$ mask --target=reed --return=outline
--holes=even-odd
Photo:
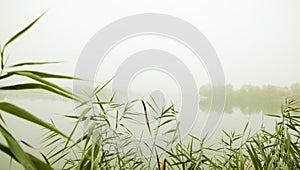
[[[47,91],[75,101],[79,104],[74,110],[81,110],[80,114],[71,114],[65,115],[65,119],[71,119],[75,121],[72,131],[68,135],[56,127],[54,122],[49,123],[42,120],[35,114],[16,105],[5,101],[0,101],[0,132],[6,144],[0,143],[1,152],[8,155],[26,169],[84,169],[88,170],[105,169],[230,169],[300,169],[300,114],[300,108],[296,99],[287,98],[281,108],[281,114],[270,114],[276,121],[273,130],[268,130],[263,127],[255,134],[251,134],[247,123],[241,134],[234,132],[223,132],[223,136],[217,144],[207,144],[206,138],[201,139],[190,134],[188,142],[183,142],[180,136],[177,118],[178,112],[174,109],[174,105],[158,108],[154,101],[150,102],[138,99],[122,103],[115,102],[114,94],[107,98],[102,97],[103,90],[109,82],[95,88],[92,101],[85,101],[80,97],[68,91],[49,81],[49,79],[77,79],[70,76],[27,70],[19,70],[24,66],[32,66],[44,64],[53,64],[58,62],[33,62],[17,63],[7,67],[5,63],[5,50],[9,45],[32,27],[44,14],[43,14],[8,40],[1,49],[1,64],[0,81],[20,77],[28,77],[30,82],[11,85],[1,85],[0,90],[10,90],[14,91],[38,89]],[[3,112],[40,126],[46,130],[46,136],[41,140],[48,152],[39,151],[43,159],[38,158],[29,153],[24,151],[24,146],[36,150],[29,142],[16,139],[8,129],[5,120],[2,116]],[[135,136],[127,122],[141,123],[135,120],[136,115],[145,118],[144,128],[151,138],[150,142],[143,141],[141,136]],[[154,122],[149,122],[149,110],[154,112],[153,118]],[[78,128],[81,124],[88,125],[84,132]],[[142,106],[142,112],[135,111],[134,106]],[[159,135],[169,136],[164,140],[159,142]],[[81,132],[82,136],[76,138],[75,132]],[[168,127],[168,131],[164,131],[163,127]],[[176,125],[170,128],[170,124]],[[10,67],[10,71],[5,70]]]

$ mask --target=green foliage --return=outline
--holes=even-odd
[[[17,117],[21,118],[28,121],[41,126],[59,134],[63,136],[63,137],[67,137],[67,136],[57,129],[50,124],[43,121],[37,117],[25,110],[19,107],[9,103],[4,102],[0,102],[0,110],[5,111],[5,112]]]
[[[95,94],[95,100],[96,110],[92,105],[89,109],[84,109],[80,116],[67,116],[73,119],[78,119],[76,126],[79,121],[91,124],[90,128],[85,132],[82,141],[82,150],[69,157],[75,157],[80,159],[68,159],[63,168],[73,169],[154,169],[163,167],[169,169],[299,169],[300,149],[299,137],[300,137],[300,118],[299,114],[300,110],[295,99],[286,99],[280,114],[268,115],[273,117],[277,121],[274,126],[274,130],[268,131],[262,127],[261,130],[251,136],[247,123],[241,135],[234,132],[224,132],[224,135],[220,142],[212,145],[207,145],[206,139],[200,139],[191,135],[189,142],[182,142],[178,133],[178,127],[170,129],[168,133],[172,136],[162,143],[158,143],[157,138],[160,127],[164,126],[170,120],[176,122],[176,112],[173,106],[163,108],[162,110],[157,111],[156,126],[152,128],[147,122],[149,121],[147,111],[151,110],[155,110],[155,106],[147,102],[141,102],[148,104],[143,113],[132,112],[131,108],[135,105],[137,105],[139,100],[135,100],[124,104],[118,104],[113,102],[113,97],[106,100],[100,100],[97,94]],[[147,143],[134,136],[129,127],[127,127],[124,120],[132,120],[135,115],[145,115],[146,122],[144,125],[152,136],[152,142]],[[149,156],[141,148],[148,148]],[[97,112],[89,112],[95,110]]]
[[[0,131],[4,137],[7,142],[9,146],[9,149],[11,153],[16,159],[20,161],[20,164],[22,164],[26,170],[37,170],[37,169],[33,163],[28,156],[19,145],[18,143],[10,133],[4,128],[0,125]]]
[[[41,169],[46,170],[50,170],[52,169],[49,165],[30,154],[23,151],[23,150],[16,140],[15,139],[5,128],[0,125],[0,131],[6,140],[9,146],[10,147],[7,147],[4,145],[0,143],[0,150],[10,156],[22,165],[23,165],[24,169],[28,170]]]
[[[269,114],[277,121],[272,131],[268,131],[262,127],[260,131],[250,136],[247,123],[241,134],[234,132],[224,132],[223,136],[219,143],[208,145],[206,139],[201,139],[190,134],[188,142],[182,141],[179,131],[179,123],[177,119],[177,112],[173,105],[159,107],[152,97],[152,101],[134,100],[124,103],[116,103],[113,95],[108,98],[101,97],[101,93],[111,80],[103,85],[95,88],[91,101],[84,101],[79,97],[51,82],[47,79],[77,79],[70,76],[27,70],[18,70],[6,72],[5,68],[9,67],[12,69],[22,67],[56,63],[58,62],[31,62],[19,63],[5,67],[5,48],[28,30],[42,17],[40,16],[6,42],[1,50],[1,59],[0,81],[20,76],[28,78],[31,82],[8,85],[1,85],[0,90],[17,90],[42,89],[80,103],[74,110],[81,110],[80,115],[69,114],[65,117],[76,121],[72,130],[68,136],[56,128],[54,124],[47,123],[23,108],[1,100],[0,105],[0,110],[19,118],[47,129],[47,135],[42,141],[50,151],[45,155],[40,152],[44,161],[24,151],[18,140],[7,130],[5,121],[0,113],[0,132],[7,145],[0,143],[0,150],[20,164],[26,169],[51,169],[57,165],[61,169],[84,169],[89,170],[106,169],[228,169],[300,169],[300,118],[299,114],[300,110],[296,100],[287,98],[281,109],[281,114]],[[232,86],[227,86],[227,98],[236,98],[248,104],[239,103],[243,112],[253,112],[248,109],[251,104],[250,99],[257,98],[268,101],[284,96],[299,95],[299,84],[293,84],[290,89],[271,86],[258,87],[247,85],[238,90],[234,90]],[[145,127],[144,133],[137,137],[133,132],[134,127],[129,126],[130,122],[139,123]],[[202,96],[209,98],[211,94],[209,87],[202,86],[200,90]],[[84,124],[88,127],[83,131],[78,128],[80,124]],[[76,139],[74,133],[82,131],[82,136]],[[139,112],[135,110],[135,106],[141,106],[143,111]],[[140,117],[144,118],[145,124],[136,120]],[[32,148],[26,141],[20,141],[26,146]],[[144,137],[151,137],[148,141],[141,140]],[[153,121],[150,125],[150,117]],[[166,137],[161,139],[160,136]]]
[[[73,77],[41,72],[28,70],[20,71],[21,70],[15,71],[6,72],[6,67],[14,68],[18,68],[22,66],[47,64],[58,63],[56,62],[28,62],[15,64],[10,66],[6,66],[5,59],[5,50],[8,46],[31,28],[44,14],[43,14],[37,18],[23,29],[10,38],[3,46],[0,50],[0,80],[2,83],[4,79],[12,79],[19,76],[27,77],[33,81],[33,83],[22,83],[11,85],[6,85],[6,86],[1,83],[0,90],[9,90],[14,91],[18,90],[39,89],[45,90],[68,98],[76,101],[80,101],[81,99],[70,92],[44,79],[50,78],[71,79],[75,79]],[[18,141],[0,124],[0,131],[2,135],[6,141],[8,146],[3,145],[5,144],[0,144],[0,150],[6,154],[10,156],[24,167],[24,169],[32,170],[37,169],[53,169],[48,165],[48,161],[44,154],[41,154],[45,160],[45,162],[28,153],[24,152]],[[52,125],[40,119],[32,114],[26,110],[15,105],[11,103],[5,102],[0,101],[0,110],[5,113],[9,114],[38,125],[50,131],[54,134],[67,138],[65,134],[56,128]],[[5,121],[0,113],[1,122],[6,126]],[[24,144],[31,147],[26,141],[20,141]],[[5,98],[1,98],[2,101]]]
[[[166,151],[169,156],[168,164],[171,170],[174,167],[182,169],[258,169],[256,170],[265,169],[300,169],[300,122],[299,117],[300,108],[296,106],[297,102],[295,99],[286,99],[284,104],[282,107],[282,111],[281,115],[270,115],[280,120],[275,125],[274,132],[267,131],[263,128],[252,136],[246,135],[247,124],[244,130],[243,134],[237,134],[234,132],[230,133],[224,132],[224,137],[221,141],[221,147],[212,147],[214,146],[204,147],[205,141],[197,139],[198,145],[193,143],[195,137],[186,145],[178,144],[175,148],[170,151]],[[197,148],[192,148],[192,146],[201,146]]]

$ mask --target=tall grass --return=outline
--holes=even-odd
[[[0,90],[18,91],[23,90],[29,90],[36,89],[45,90],[62,96],[76,101],[80,101],[81,99],[70,92],[48,81],[48,79],[74,79],[73,77],[53,74],[49,73],[27,70],[22,69],[23,66],[30,66],[56,63],[58,62],[30,62],[18,63],[11,65],[7,66],[6,63],[8,57],[6,54],[6,49],[15,41],[19,38],[39,21],[44,14],[42,14],[32,22],[24,28],[7,40],[1,48],[0,51],[0,81],[1,83]],[[23,165],[24,169],[52,169],[49,164],[49,162],[44,154],[40,153],[44,159],[43,161],[24,151],[20,145],[22,144],[27,146],[31,146],[25,141],[19,142],[14,138],[10,132],[5,128],[6,124],[4,119],[0,113],[1,122],[0,127],[0,131],[3,137],[7,143],[7,145],[0,143],[0,150],[11,157],[22,165]],[[24,109],[12,103],[9,103],[5,101],[0,101],[0,111],[7,113],[22,119],[38,125],[43,127],[48,130],[65,138],[69,138],[62,131],[56,128],[52,125],[42,120],[35,115]],[[29,79],[29,81],[25,83],[9,84],[5,85],[3,82],[8,79],[18,79],[18,77],[25,77]]]
[[[92,116],[87,113],[95,108],[91,106],[78,117],[74,116],[68,116],[77,119],[77,122],[88,121],[90,125],[80,142],[84,142],[83,147],[79,152],[74,153],[78,159],[68,159],[64,168],[71,169],[77,168],[78,169],[300,169],[300,145],[299,141],[300,133],[299,129],[300,125],[299,114],[300,110],[295,99],[286,99],[281,109],[281,114],[267,115],[273,117],[276,121],[273,130],[268,130],[263,127],[257,133],[249,135],[248,122],[240,135],[235,132],[223,132],[223,137],[220,142],[212,145],[208,145],[205,139],[199,139],[198,137],[190,135],[189,143],[183,142],[180,138],[178,127],[169,129],[169,131],[162,134],[170,133],[169,138],[159,143],[157,140],[158,132],[161,127],[172,121],[176,122],[176,112],[173,106],[167,107],[163,109],[157,114],[155,127],[151,127],[148,121],[144,125],[152,137],[152,142],[144,142],[134,135],[128,127],[124,124],[122,119],[130,119],[137,114],[145,115],[147,121],[147,109],[155,109],[148,101],[144,106],[144,113],[131,112],[129,108],[140,104],[140,100],[136,100],[123,104],[118,104],[113,102],[113,97],[106,101],[101,101],[95,93],[96,103],[96,112],[92,112]],[[148,152],[142,149],[147,148]]]
[[[174,105],[159,107],[155,104],[155,100],[147,101],[138,99],[122,103],[115,102],[114,95],[107,97],[102,97],[102,91],[108,83],[95,87],[92,101],[84,101],[79,97],[49,81],[49,79],[75,79],[73,77],[22,69],[23,66],[32,66],[44,64],[52,64],[57,62],[35,62],[17,63],[10,66],[6,65],[5,49],[14,41],[27,31],[40,19],[42,15],[31,23],[7,41],[1,49],[1,64],[0,81],[20,77],[27,77],[30,82],[14,84],[1,85],[0,90],[12,90],[16,91],[34,89],[45,90],[78,102],[78,106],[73,110],[81,110],[80,114],[67,114],[65,119],[73,119],[75,123],[71,132],[67,135],[55,126],[55,122],[47,123],[28,111],[16,105],[4,101],[0,101],[0,110],[4,113],[12,115],[43,127],[47,130],[47,136],[42,140],[48,152],[40,151],[42,160],[24,151],[24,147],[34,148],[29,142],[16,139],[8,130],[4,119],[0,113],[0,131],[7,144],[0,143],[0,150],[22,165],[26,169],[76,169],[88,169],[92,170],[101,169],[300,169],[300,145],[299,141],[300,133],[300,108],[296,99],[286,99],[281,109],[281,114],[268,115],[276,120],[273,130],[268,130],[263,127],[255,134],[250,134],[247,123],[241,134],[234,132],[224,132],[221,140],[217,143],[212,145],[207,143],[206,139],[201,139],[190,134],[188,142],[182,141],[179,130],[180,123],[177,119],[178,112],[174,109]],[[134,127],[129,126],[129,122],[141,123],[145,128],[144,133],[139,136],[132,132]],[[137,122],[135,117],[144,117],[145,123]],[[141,112],[135,110],[135,106],[141,106]],[[150,116],[155,121],[150,124]],[[152,111],[155,115],[150,115],[148,111]],[[82,136],[74,135],[81,132]],[[145,135],[150,139],[144,140]],[[83,131],[81,125],[86,127]]]

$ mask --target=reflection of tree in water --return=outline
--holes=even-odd
[[[260,113],[279,113],[280,106],[281,106],[285,97],[300,97],[300,83],[295,83],[288,87],[281,87],[270,85],[258,86],[248,85],[244,85],[239,89],[235,89],[230,84],[226,86],[226,101],[224,111],[229,114],[234,112],[233,110],[236,108],[240,109],[243,113],[247,114]],[[49,92],[31,90],[25,91],[21,91],[16,93],[12,93],[9,91],[0,91],[0,101],[6,98],[11,99],[19,99],[42,100],[50,100],[68,101],[67,99],[48,93]],[[200,94],[201,98],[200,103],[200,109],[205,112],[208,112],[211,104],[212,91],[210,85],[205,85],[200,87]],[[107,94],[107,96],[111,96],[111,92],[107,89],[103,89],[103,93]],[[69,88],[65,88],[71,91],[73,91]]]
[[[226,85],[226,101],[224,111],[227,113],[233,113],[233,108],[239,108],[243,113],[247,114],[260,113],[260,112],[265,113],[276,113],[280,111],[278,106],[282,105],[283,101],[285,97],[300,97],[300,83],[295,83],[288,87],[281,87],[270,85],[258,86],[248,85],[244,85],[239,89],[235,90],[232,85]],[[212,97],[211,88],[209,85],[205,85],[200,88],[201,101],[200,102],[200,109],[206,112],[210,109],[211,95]]]

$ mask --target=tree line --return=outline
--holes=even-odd
[[[293,83],[288,87],[284,87],[271,85],[267,85],[259,86],[247,84],[236,90],[231,84],[226,85],[226,99],[224,111],[227,113],[233,113],[233,108],[239,108],[242,112],[246,114],[259,113],[261,112],[266,113],[270,113],[279,112],[278,106],[281,105],[282,101],[287,97],[296,98],[300,98],[300,83]],[[208,111],[210,107],[210,103],[212,96],[212,87],[209,85],[204,85],[200,87],[200,94],[201,98],[200,103],[200,109],[203,111]]]

